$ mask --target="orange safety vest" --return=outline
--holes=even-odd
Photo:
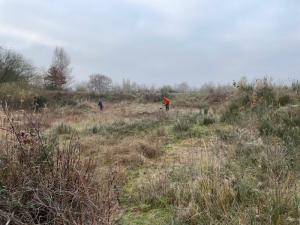
[[[165,105],[169,105],[171,101],[169,101],[171,100],[165,97],[163,99],[163,104]]]

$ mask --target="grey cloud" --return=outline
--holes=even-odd
[[[53,47],[57,45],[64,46],[71,56],[73,65],[73,74],[77,80],[85,80],[91,72],[102,72],[111,76],[114,80],[119,81],[123,78],[129,78],[140,83],[154,84],[173,83],[187,81],[191,84],[198,85],[208,82],[227,82],[245,75],[251,78],[263,76],[267,74],[272,75],[275,79],[300,78],[300,69],[298,65],[300,57],[300,2],[296,0],[268,0],[264,1],[254,0],[232,1],[214,0],[189,0],[185,1],[175,0],[120,0],[102,1],[90,0],[86,1],[74,0],[0,0],[0,44],[15,48],[25,54],[41,67],[45,67],[50,63]]]

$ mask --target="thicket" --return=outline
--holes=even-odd
[[[5,139],[0,139],[0,224],[7,224],[19,225],[28,224],[47,224],[51,225],[76,224],[101,224],[106,225],[113,224],[115,214],[118,209],[118,194],[114,191],[118,181],[116,173],[112,170],[103,171],[100,175],[96,173],[96,166],[94,161],[83,154],[77,137],[73,134],[69,141],[64,144],[59,144],[57,135],[63,132],[72,132],[62,126],[58,127],[56,132],[51,135],[45,136],[40,129],[39,121],[32,117],[27,115],[23,119],[27,119],[22,126],[14,123],[14,117],[6,111],[7,119],[11,125],[5,128],[9,134]]]

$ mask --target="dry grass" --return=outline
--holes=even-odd
[[[50,214],[53,218],[62,219],[76,218],[78,224],[172,224],[176,225],[219,224],[299,224],[300,213],[299,208],[300,201],[299,190],[299,132],[298,101],[291,91],[273,89],[273,85],[263,82],[254,86],[245,82],[241,89],[229,93],[235,96],[224,95],[214,92],[211,97],[193,95],[193,100],[205,101],[194,103],[201,108],[184,108],[172,106],[170,112],[166,113],[158,103],[142,104],[134,102],[106,103],[104,112],[100,112],[94,102],[82,102],[76,105],[53,109],[45,113],[38,112],[35,116],[40,118],[33,123],[22,123],[17,129],[26,129],[37,121],[46,137],[52,134],[59,136],[52,155],[57,158],[57,148],[64,156],[58,165],[70,165],[64,161],[70,156],[74,170],[64,176],[65,171],[56,164],[50,170],[56,169],[62,183],[67,183],[63,178],[70,176],[71,183],[77,187],[76,200],[84,202],[84,207],[72,208],[68,201],[63,203],[69,210],[64,210],[67,214]],[[46,183],[45,191],[50,199],[58,205],[56,196],[52,196],[49,189],[50,175],[38,173],[38,181],[42,184]],[[75,173],[84,173],[87,164],[91,167],[85,182],[75,181]],[[224,105],[214,104],[212,108],[205,103],[227,99],[232,100]],[[22,185],[11,177],[4,182],[16,182],[16,187],[27,186],[27,180],[22,179]],[[88,221],[85,209],[92,212],[93,221],[82,223],[83,218]],[[27,151],[31,158],[27,161],[33,163],[36,156],[34,151]],[[22,193],[11,185],[9,192],[20,198],[16,193]],[[71,193],[69,197],[76,194],[66,185],[61,187]],[[7,211],[3,220],[5,223],[13,211]],[[74,135],[79,135],[75,145],[70,145],[74,140]],[[180,96],[173,103],[187,98],[187,96]],[[1,155],[8,157],[12,155],[17,156],[10,152],[9,156],[2,151]],[[26,204],[20,207],[25,210],[29,209]],[[259,96],[255,106],[251,103]],[[83,149],[78,155],[76,148]],[[70,149],[74,149],[73,155],[69,153]],[[16,177],[16,170],[10,167]],[[89,200],[86,193],[91,193]],[[45,166],[38,164],[40,169]],[[285,92],[289,97],[283,96]],[[30,179],[35,180],[26,173]]]
[[[10,134],[5,140],[1,140],[1,166],[0,173],[1,181],[0,188],[1,192],[0,203],[0,220],[2,224],[99,224],[108,225],[113,223],[118,207],[118,195],[114,189],[118,181],[116,172],[111,170],[101,174],[105,182],[100,183],[96,175],[95,170],[96,166],[93,160],[82,158],[81,146],[76,137],[72,137],[67,145],[60,146],[56,137],[44,137],[37,122],[28,116],[26,121],[21,126],[15,123],[12,115],[7,112],[6,115],[9,122],[9,127],[6,127]]]
[[[112,164],[127,167],[134,168],[143,164],[149,160],[155,159],[161,155],[162,155],[162,144],[157,138],[156,142],[152,142],[148,139],[141,139],[133,137],[124,139],[120,143],[116,143],[110,146],[105,146],[105,147],[99,157],[102,162],[110,165]]]

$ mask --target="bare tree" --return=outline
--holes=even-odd
[[[91,76],[90,74],[88,86],[90,91],[98,93],[103,93],[109,91],[112,87],[112,79],[104,75],[100,74],[92,74]]]
[[[125,92],[133,92],[138,90],[138,84],[129,80],[130,79],[123,79],[122,86],[122,91]]]
[[[161,95],[165,96],[166,97],[170,95],[170,93],[174,92],[174,89],[169,85],[164,85],[164,86],[160,88],[160,91]]]
[[[29,79],[30,78],[34,76],[35,72],[34,67],[21,55],[11,50],[8,50],[0,47],[0,83],[8,82],[23,81],[28,81]]]
[[[176,86],[177,91],[181,92],[185,92],[184,93],[189,91],[190,89],[189,85],[187,84],[189,83],[183,82],[179,84]]]
[[[61,88],[65,87],[70,80],[71,69],[70,68],[70,58],[67,54],[65,50],[62,48],[56,47],[54,51],[54,53],[52,63],[45,77],[46,86],[50,88],[55,88],[53,89]]]

